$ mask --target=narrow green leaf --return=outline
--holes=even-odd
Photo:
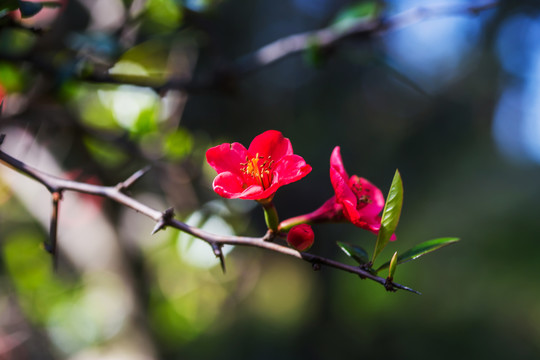
[[[424,255],[452,244],[458,242],[459,238],[446,237],[448,238],[440,238],[427,241],[417,245],[410,249],[405,252],[397,258],[397,264],[401,264],[409,261],[414,260]],[[376,273],[390,266],[390,262],[387,262],[377,268]]]
[[[398,224],[401,212],[403,200],[403,187],[401,177],[399,171],[396,170],[388,195],[386,201],[382,216],[381,227],[378,234],[374,252],[373,254],[372,263],[388,243]]]
[[[43,8],[43,4],[41,3],[32,2],[28,1],[19,1],[19,8],[21,13],[21,17],[24,18],[32,17],[33,16],[40,12]]]
[[[388,277],[391,279],[393,279],[397,265],[397,256],[398,252],[396,251],[393,256],[391,260],[390,259],[389,273]]]
[[[379,2],[375,1],[361,1],[363,2],[358,2],[346,7],[341,11],[337,15],[332,24],[333,27],[339,30],[345,30],[350,27],[361,21],[369,21],[375,19],[379,15],[381,8]]]
[[[347,243],[338,241],[337,244],[346,255],[352,258],[356,261],[361,265],[368,263],[369,259],[369,257],[367,253],[363,248]]]

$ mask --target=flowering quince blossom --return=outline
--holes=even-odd
[[[287,243],[293,248],[297,250],[302,252],[307,250],[313,245],[314,241],[314,233],[310,225],[306,224],[300,224],[291,228],[287,235]]]
[[[6,92],[1,83],[0,84],[0,106],[2,105],[5,95],[6,97]]]
[[[346,220],[361,228],[368,230],[377,234],[380,228],[381,220],[379,214],[384,207],[385,201],[383,194],[377,187],[367,180],[356,175],[349,177],[344,167],[340,152],[340,147],[336,146],[332,153],[330,161],[330,179],[335,192],[335,205],[340,208]]]
[[[206,153],[207,162],[218,174],[213,182],[213,188],[216,193],[225,198],[236,198],[254,200],[265,202],[271,201],[278,188],[301,179],[311,171],[311,166],[307,164],[301,156],[293,154],[292,143],[277,130],[268,130],[254,138],[247,150],[241,143],[226,143],[210,148]]]
[[[381,218],[379,214],[384,207],[385,201],[382,193],[377,187],[367,180],[356,175],[349,177],[344,167],[340,152],[340,147],[336,146],[333,151],[330,160],[330,179],[336,195],[328,200],[318,209],[308,214],[295,217],[284,221],[280,224],[279,229],[284,230],[288,229],[297,224],[302,223],[341,222],[345,221],[350,222],[359,227],[370,231],[377,234],[381,225]],[[396,240],[395,233],[390,240]]]

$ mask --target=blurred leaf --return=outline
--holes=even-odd
[[[412,248],[408,250],[397,258],[397,264],[401,264],[409,261],[414,260],[424,255],[452,244],[458,242],[459,238],[446,237],[448,238],[440,238],[427,241],[417,245]],[[386,262],[375,270],[378,272],[390,266],[390,262]]]
[[[323,64],[324,60],[324,53],[316,38],[312,38],[308,40],[308,45],[306,50],[304,53],[304,58],[306,62],[310,65],[315,67],[319,67]]]
[[[119,149],[110,143],[102,141],[89,137],[84,138],[84,143],[87,148],[92,156],[101,164],[107,167],[117,167],[121,164],[127,160],[127,155]]]
[[[57,303],[62,301],[67,297],[71,296],[71,288],[57,278],[53,272],[51,257],[47,254],[42,245],[44,238],[40,233],[29,230],[25,230],[11,234],[6,238],[2,248],[2,253],[6,268],[14,284],[20,299],[21,304],[26,314],[35,321],[41,322],[45,322],[51,310]]]
[[[132,127],[128,129],[131,134],[137,135],[143,135],[155,132],[157,128],[158,113],[157,106],[151,106],[141,109],[139,114]]]
[[[332,23],[333,27],[339,30],[344,30],[357,23],[362,20],[368,21],[373,19],[377,17],[380,13],[381,7],[378,1],[364,1],[357,3],[353,4],[347,7],[338,13],[335,19]]]
[[[170,50],[170,44],[165,41],[157,40],[153,39],[137,45],[131,48],[123,54],[119,60],[110,71],[114,78],[120,80],[135,76],[140,77],[146,77],[150,80],[159,81],[164,81],[167,76],[168,63]]]
[[[19,0],[19,9],[21,13],[21,17],[24,18],[32,17],[33,16],[40,12],[43,8],[43,4],[41,3],[32,2],[28,1],[23,1]]]
[[[341,242],[338,241],[337,244],[346,255],[352,258],[357,261],[360,265],[363,265],[369,262],[369,257],[367,252],[362,248],[358,246],[353,245],[349,243]]]
[[[36,40],[36,36],[27,30],[23,29],[4,28],[0,33],[0,53],[5,54],[16,56],[24,54],[31,50]]]
[[[180,26],[183,16],[180,5],[179,7],[174,0],[148,0],[146,4],[145,20],[144,27],[154,32],[166,32],[174,30]]]
[[[0,73],[1,85],[5,88],[8,93],[19,92],[23,90],[24,86],[24,81],[23,76],[19,69],[11,64],[0,62]]]
[[[382,216],[381,227],[378,234],[374,252],[373,254],[372,263],[385,247],[393,234],[398,224],[401,212],[403,200],[403,187],[401,177],[399,171],[396,170],[388,195],[386,201]]]
[[[191,134],[186,130],[182,128],[177,129],[177,130],[166,135],[163,145],[163,150],[166,156],[170,158],[175,160],[179,160],[183,158],[191,152],[193,147],[193,139]]]

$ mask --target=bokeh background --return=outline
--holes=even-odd
[[[396,240],[380,256],[385,259],[422,241],[445,236],[460,237],[462,242],[397,268],[396,280],[424,293],[420,296],[404,292],[388,293],[379,285],[327,267],[315,273],[307,263],[252,248],[227,248],[227,274],[222,273],[207,244],[171,229],[149,236],[154,224],[143,216],[104,199],[66,192],[60,208],[59,265],[57,272],[42,245],[47,239],[51,202],[48,191],[5,166],[0,168],[0,359],[328,359],[353,358],[406,359],[538,359],[540,355],[540,252],[540,5],[535,1],[501,1],[495,8],[475,14],[444,14],[371,36],[353,37],[328,49],[314,48],[240,76],[232,70],[248,55],[265,45],[288,35],[327,27],[341,17],[372,20],[375,3],[338,0],[123,0],[70,0],[21,20],[20,12],[0,12],[0,83],[8,95],[4,100],[0,129],[6,136],[2,149],[30,165],[59,176],[97,184],[114,185],[148,164],[153,168],[130,191],[135,198],[158,209],[174,207],[178,218],[216,233],[261,236],[265,230],[261,209],[249,201],[220,199],[210,188],[214,173],[203,159],[207,147],[234,140],[246,145],[263,130],[279,129],[314,169],[305,179],[280,189],[274,201],[282,219],[314,210],[333,194],[328,174],[330,152],[339,144],[348,171],[367,178],[387,193],[396,167],[401,172],[405,188],[404,206]],[[376,237],[349,224],[315,225],[316,241],[311,252],[353,264],[335,244],[336,239],[372,249]],[[383,18],[436,3],[426,0],[381,1]],[[161,86],[168,78],[187,85],[187,91]],[[450,0],[445,3],[464,8],[487,2]]]

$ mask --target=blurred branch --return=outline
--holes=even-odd
[[[300,252],[288,247],[265,240],[273,239],[275,235],[270,232],[261,237],[226,236],[210,233],[194,227],[175,219],[172,209],[161,212],[133,199],[124,193],[126,187],[130,185],[144,174],[145,170],[138,171],[127,180],[115,186],[101,186],[63,179],[43,172],[28,165],[14,158],[0,150],[0,163],[1,163],[44,185],[53,196],[53,202],[56,198],[56,204],[53,210],[53,219],[57,215],[59,195],[62,191],[72,191],[105,197],[134,210],[154,220],[157,224],[152,233],[168,227],[172,227],[205,241],[211,246],[214,253],[220,259],[223,271],[225,267],[221,247],[226,244],[240,246],[256,247],[279,253],[307,261],[313,265],[314,269],[319,269],[321,264],[358,275],[363,279],[367,278],[381,284],[388,290],[400,289],[418,293],[418,292],[403,285],[391,282],[384,278],[379,277],[357,266],[352,266],[313,254]],[[56,237],[57,218],[50,222],[54,226],[54,242]],[[51,228],[51,238],[53,232]]]
[[[307,50],[314,45],[324,49],[329,48],[348,38],[368,37],[399,28],[436,17],[459,15],[477,15],[481,12],[498,6],[498,0],[487,2],[481,5],[441,5],[419,6],[388,18],[377,18],[369,19],[361,18],[355,23],[343,30],[331,25],[323,29],[291,35],[277,40],[244,57],[239,62],[239,73],[244,74],[264,67],[290,56]]]
[[[74,70],[73,77],[80,80],[97,83],[118,84],[124,84],[152,88],[159,92],[174,89],[191,92],[205,91],[215,89],[229,89],[236,79],[293,55],[303,52],[314,46],[324,49],[329,49],[350,38],[367,38],[433,18],[460,15],[477,15],[482,12],[497,6],[500,1],[492,0],[479,5],[461,4],[443,4],[417,7],[387,18],[379,17],[371,19],[359,18],[357,22],[343,29],[332,25],[318,30],[289,35],[268,44],[253,52],[238,59],[228,66],[216,70],[206,76],[195,80],[172,78],[163,82],[143,76],[132,76],[128,75],[116,76],[109,74],[108,69],[101,66],[90,67],[95,70],[82,72]],[[0,52],[0,59],[13,62],[29,62],[37,69],[54,77],[63,71],[53,64],[53,60],[46,61],[32,53],[14,56]],[[75,62],[84,60],[74,60]]]

